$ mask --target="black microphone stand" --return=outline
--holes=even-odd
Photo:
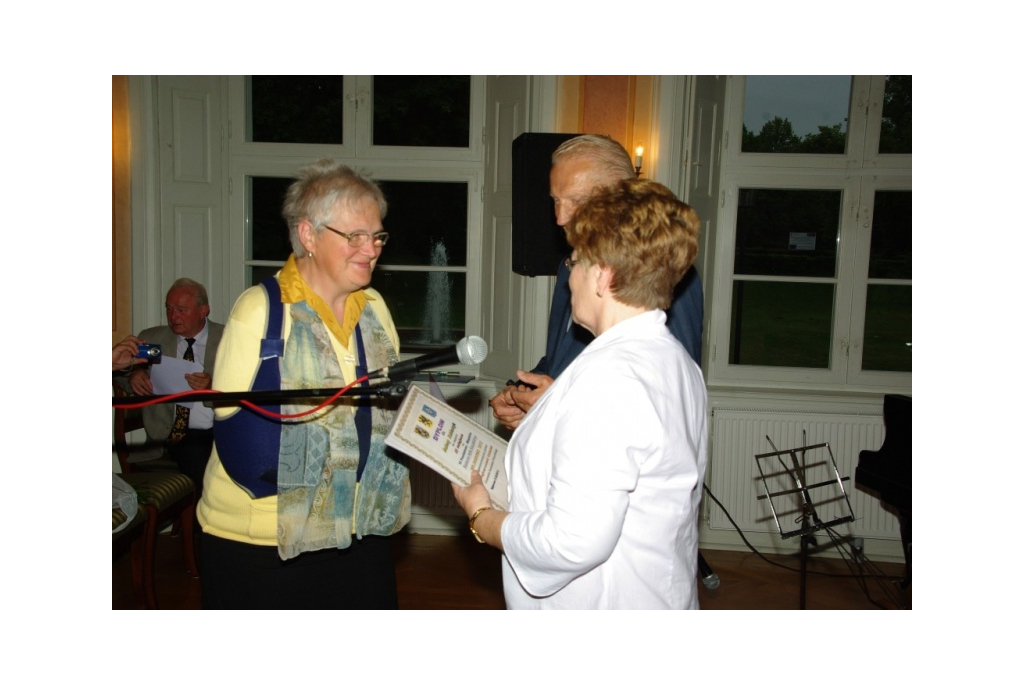
[[[242,400],[257,404],[280,404],[285,400],[302,399],[331,398],[343,388],[307,388],[303,389],[243,391],[233,392],[198,392],[193,395],[184,395],[180,393],[159,395],[119,397],[112,397],[112,407],[128,406],[144,402],[155,404],[170,402],[209,402],[216,405],[227,404],[239,404]],[[361,396],[377,396],[391,398],[400,398],[406,396],[411,379],[389,380],[369,386],[356,385],[350,388],[337,399]]]

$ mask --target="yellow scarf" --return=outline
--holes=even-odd
[[[349,295],[346,301],[343,321],[339,322],[330,306],[309,287],[299,272],[294,254],[292,254],[280,272],[279,281],[283,303],[293,304],[304,300],[319,316],[321,320],[343,344],[348,345],[363,310],[370,298],[364,290],[357,290]]]

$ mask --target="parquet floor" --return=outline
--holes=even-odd
[[[500,554],[494,549],[477,543],[468,536],[399,535],[394,539],[400,608],[410,610],[435,609],[505,609],[501,586]],[[704,556],[719,577],[721,585],[713,591],[699,585],[701,609],[708,610],[751,609],[800,609],[801,577],[798,557],[768,555],[768,562],[752,552],[704,550]],[[911,593],[894,580],[869,578],[861,582],[851,576],[851,570],[838,559],[815,559],[809,559],[805,588],[806,608],[839,610],[911,608]],[[200,609],[200,581],[185,575],[180,540],[163,535],[158,546],[156,588],[161,609]],[[130,558],[125,554],[112,562],[112,609],[136,609],[130,578]],[[875,572],[894,578],[903,576],[903,564],[874,564],[854,567],[866,572],[868,566],[876,566]]]

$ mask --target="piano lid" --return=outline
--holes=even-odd
[[[901,510],[910,511],[912,496],[912,418],[911,397],[902,395],[885,395],[883,403],[883,417],[885,425],[885,437],[878,451],[861,451],[855,473],[855,484],[858,488],[876,491],[881,500]]]

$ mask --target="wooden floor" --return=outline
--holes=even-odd
[[[459,537],[402,534],[394,538],[400,609],[505,609],[501,585],[500,555],[495,549],[477,543],[469,536]],[[705,610],[748,609],[799,609],[801,605],[801,576],[798,557],[768,555],[766,560],[751,552],[704,550],[704,556],[721,581],[719,587],[711,591],[699,584],[700,607]],[[805,588],[806,609],[911,609],[911,593],[894,580],[903,574],[903,564],[861,564],[854,567],[859,573],[872,573],[886,577],[856,580],[841,559],[809,559]],[[161,609],[200,609],[200,580],[189,578],[185,572],[180,540],[163,534],[158,544],[156,589]],[[137,609],[131,585],[129,556],[123,555],[113,561],[112,609]]]

